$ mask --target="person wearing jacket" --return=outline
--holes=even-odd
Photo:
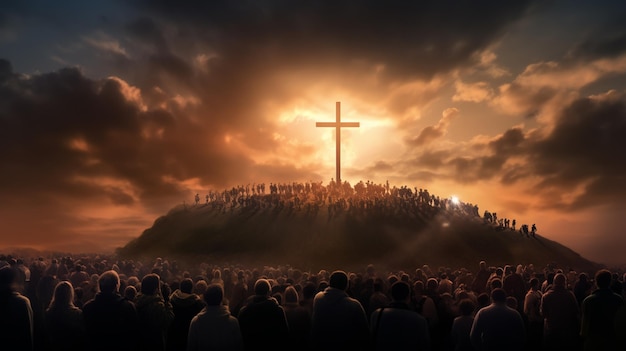
[[[165,351],[167,331],[174,317],[173,309],[170,303],[165,301],[161,294],[161,284],[160,277],[154,273],[149,273],[142,279],[140,292],[137,296],[136,301],[136,307],[139,320],[138,326],[139,330],[139,350],[161,351]]]
[[[288,336],[288,326],[286,316],[283,308],[274,297],[270,296],[271,290],[271,285],[267,279],[261,278],[255,282],[254,289],[254,294],[247,301],[238,314],[238,319],[243,340],[245,350],[255,350],[260,348],[269,341],[287,340]],[[279,343],[273,349],[287,348],[287,344]]]
[[[187,341],[187,351],[213,350],[228,350],[239,351],[243,350],[243,341],[238,320],[230,312],[228,307],[222,303],[224,294],[223,287],[218,284],[210,284],[203,295],[206,306],[190,321],[189,331]]]
[[[180,284],[180,288],[175,290],[170,296],[169,300],[172,306],[174,314],[174,318],[169,328],[167,340],[167,350],[172,351],[180,351],[186,349],[187,339],[191,320],[205,307],[205,303],[203,302],[202,298],[193,292],[193,280],[190,278],[184,278]]]
[[[389,305],[376,310],[371,314],[370,323],[370,330],[372,334],[374,350],[430,350],[430,339],[428,325],[426,319],[414,311],[410,309],[409,305],[411,288],[408,283],[401,281],[396,281],[391,287],[391,294],[392,300]]]
[[[328,287],[316,294],[313,305],[311,339],[313,350],[367,350],[370,339],[368,320],[363,307],[360,302],[347,294],[348,284],[348,275],[343,271],[337,270],[330,275]]]
[[[137,327],[138,321],[136,309],[134,303],[124,298],[118,293],[120,285],[120,278],[116,271],[110,270],[102,273],[98,278],[99,291],[94,298],[87,302],[83,308],[83,317],[88,340],[88,348],[91,350],[101,351],[118,350],[136,350],[137,340]]]

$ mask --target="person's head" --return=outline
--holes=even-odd
[[[420,280],[416,280],[413,284],[413,289],[414,293],[416,296],[420,296],[423,295],[424,291],[424,282]]]
[[[507,298],[505,291],[501,288],[497,288],[491,291],[491,299],[493,303],[506,303],[506,296]]]
[[[217,283],[209,284],[203,296],[205,303],[209,306],[217,306],[221,305],[223,299],[224,293],[222,285]]]
[[[316,293],[317,293],[317,288],[314,282],[309,281],[307,282],[306,282],[302,289],[302,295],[303,299],[308,300],[312,299],[314,298]]]
[[[285,289],[284,296],[284,302],[287,304],[298,304],[299,300],[298,292],[294,286],[289,286]]]
[[[128,285],[124,290],[124,297],[129,300],[134,301],[136,297],[137,293],[137,289],[132,285]]]
[[[515,309],[517,309],[518,305],[518,303],[517,298],[516,298],[513,296],[507,296],[506,299],[506,303],[508,307]]]
[[[612,275],[610,271],[606,269],[602,269],[598,271],[597,271],[595,275],[595,282],[598,288],[601,289],[605,289],[610,287],[612,279]]]
[[[437,290],[439,284],[436,278],[429,278],[426,283],[426,290],[432,292]]]
[[[554,277],[553,281],[553,285],[556,287],[565,287],[567,282],[567,278],[566,278],[565,274],[561,273],[557,273]]]
[[[271,290],[271,285],[268,279],[260,278],[255,283],[254,287],[254,291],[255,295],[266,296],[268,296]]]
[[[538,290],[539,286],[539,280],[536,278],[534,277],[530,279],[529,283],[529,287],[533,290]]]
[[[203,296],[203,295],[208,287],[208,283],[204,280],[198,280],[195,284],[194,289],[194,293],[198,295],[199,296]]]
[[[343,271],[339,270],[333,272],[330,276],[329,281],[329,287],[334,288],[342,290],[347,290],[348,286],[348,278],[347,274]]]
[[[487,268],[487,266],[486,261],[482,260],[484,261],[480,261],[479,264],[479,268],[482,270],[486,270]]]
[[[60,281],[55,287],[52,299],[49,307],[74,306],[74,291],[73,287],[69,281]]]
[[[100,292],[105,293],[114,293],[118,291],[120,286],[120,279],[118,273],[113,270],[109,270],[102,273],[98,279],[98,285]]]
[[[485,292],[481,293],[477,296],[477,303],[479,308],[485,307],[485,306],[489,305],[490,301],[490,296]]]
[[[144,276],[141,282],[141,293],[147,295],[154,295],[158,293],[160,289],[160,276],[154,273],[151,273]]]
[[[394,301],[406,302],[409,299],[411,290],[409,284],[403,281],[397,281],[391,285],[391,296]]]
[[[9,266],[5,266],[0,269],[0,293],[4,292],[13,291],[15,288],[15,284],[17,276],[16,271]]]
[[[459,312],[464,316],[471,316],[474,311],[476,307],[476,304],[469,298],[465,298],[459,301],[459,303],[458,308],[459,306]]]
[[[186,278],[182,280],[180,284],[180,291],[184,293],[191,294],[193,290],[193,280],[190,278]]]
[[[498,278],[495,278],[491,280],[490,285],[491,289],[502,288],[503,284],[502,280]]]

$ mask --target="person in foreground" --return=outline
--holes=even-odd
[[[491,293],[491,299],[492,303],[488,306],[483,308],[477,312],[470,333],[470,339],[476,350],[517,350],[521,351],[525,349],[526,335],[524,322],[520,314],[517,310],[511,308],[506,305],[506,292],[501,288],[496,288]]]
[[[617,334],[625,331],[616,331],[615,326],[615,318],[623,302],[623,298],[611,290],[612,275],[610,271],[603,269],[597,272],[595,276],[595,283],[598,289],[584,299],[582,303],[582,310],[581,335],[583,339],[584,347],[584,351],[601,350],[617,350]]]
[[[30,301],[28,298],[20,294],[17,290],[16,283],[17,275],[14,269],[8,266],[0,267],[0,317],[0,339],[3,347],[12,350],[34,350],[33,321],[33,312]]]
[[[311,339],[314,350],[367,350],[370,337],[368,321],[364,308],[359,301],[347,295],[348,281],[348,275],[343,271],[337,270],[332,273],[329,279],[329,286],[316,294],[313,304]]]
[[[201,312],[192,319],[190,324],[187,345],[187,351],[212,350],[229,350],[238,351],[243,350],[243,342],[239,324],[237,318],[231,315],[228,307],[222,303],[224,294],[223,287],[219,284],[210,284],[203,296],[206,305]]]
[[[137,333],[138,317],[135,304],[125,299],[119,294],[120,280],[118,273],[112,269],[101,274],[98,280],[99,291],[94,298],[86,303],[83,308],[83,315],[88,341],[88,349],[105,351],[114,350],[136,350],[137,344]]]
[[[398,350],[402,349],[415,350],[430,350],[430,339],[428,325],[426,319],[414,311],[410,309],[409,305],[411,289],[408,283],[401,281],[396,281],[391,287],[391,292],[392,302],[387,306],[378,309],[373,312],[370,319],[370,329],[372,334],[374,350]]]

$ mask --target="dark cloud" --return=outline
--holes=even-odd
[[[624,24],[626,17],[626,4],[619,2],[611,2],[610,6],[606,6],[602,17],[602,22],[595,27],[588,31],[586,36],[570,50],[568,56],[572,58],[584,59],[611,58],[619,56],[626,52],[626,27]],[[595,5],[600,9],[602,6]]]
[[[57,192],[60,197],[84,196],[89,197],[105,196],[117,204],[130,204],[133,200],[127,192],[114,187],[106,188],[106,180],[128,182],[130,188],[141,199],[180,197],[183,191],[175,182],[197,177],[204,184],[227,184],[242,174],[252,163],[247,157],[228,149],[210,126],[197,125],[183,115],[174,115],[163,109],[144,109],[141,105],[139,92],[118,79],[95,81],[87,78],[77,69],[63,69],[55,72],[27,77],[11,73],[9,62],[1,61],[3,79],[0,84],[0,147],[3,151],[0,158],[4,170],[0,176],[0,188],[3,194],[26,192]],[[104,180],[102,187],[84,179]],[[169,177],[175,181],[168,181],[163,178]]]
[[[247,2],[219,1],[186,1],[173,3],[166,1],[135,1],[135,5],[142,11],[147,11],[165,22],[173,23],[178,30],[206,42],[229,62],[261,62],[265,64],[275,59],[282,65],[326,65],[330,63],[346,67],[358,62],[387,65],[388,74],[397,79],[433,75],[468,63],[473,54],[483,49],[504,32],[505,28],[524,14],[531,5],[526,1],[507,3],[497,1],[453,3],[439,1],[417,2],[393,1],[348,1],[344,2],[328,1],[304,2],[280,1]]]
[[[446,165],[456,181],[463,183],[469,183],[496,178],[503,184],[513,186],[521,180],[532,180],[536,184],[530,191],[543,197],[543,207],[575,210],[612,204],[621,204],[626,195],[622,185],[626,179],[626,164],[620,160],[626,145],[626,95],[612,91],[604,95],[577,99],[561,109],[554,126],[548,135],[542,136],[534,132],[526,134],[519,128],[512,128],[488,143],[481,149],[481,156],[468,156],[447,158],[445,153],[435,158],[426,153],[421,157],[441,162],[422,162],[430,167]]]
[[[531,148],[529,162],[534,174],[544,179],[538,185],[538,190],[556,187],[565,192],[575,190],[576,186],[586,185],[584,193],[573,203],[573,207],[592,206],[610,201],[621,202],[625,195],[623,186],[618,185],[626,179],[626,164],[620,161],[621,155],[626,148],[626,140],[623,136],[626,131],[626,96],[611,91],[607,95],[578,99],[563,109],[552,132],[544,139],[535,143]]]

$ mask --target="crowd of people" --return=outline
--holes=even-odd
[[[332,178],[326,186],[322,181],[316,182],[270,183],[267,192],[265,183],[241,185],[219,191],[209,189],[202,203],[200,193],[194,195],[194,207],[208,206],[222,213],[238,211],[244,212],[270,208],[277,210],[302,211],[308,214],[317,214],[321,208],[326,207],[329,217],[342,213],[346,213],[358,216],[367,216],[382,217],[401,214],[426,220],[442,213],[479,220],[499,231],[504,230],[517,231],[527,237],[535,237],[537,227],[533,223],[530,231],[528,224],[522,224],[517,229],[517,220],[498,216],[496,212],[485,210],[482,217],[479,213],[478,205],[462,201],[454,197],[443,197],[430,193],[428,189],[406,186],[391,186],[388,181],[384,185],[369,181],[360,181],[354,185],[345,180],[338,184]],[[187,208],[186,202],[183,207]]]
[[[305,271],[287,265],[274,267],[249,267],[203,263],[185,263],[158,257],[147,261],[106,256],[18,257],[0,254],[0,347],[9,350],[252,350],[263,348],[290,350],[446,350],[625,350],[626,346],[625,273],[603,269],[593,272],[581,272],[552,265],[537,270],[532,264],[492,266],[481,260],[475,269],[442,267],[433,270],[427,265],[402,271],[380,271],[373,263],[358,271],[333,270]]]

